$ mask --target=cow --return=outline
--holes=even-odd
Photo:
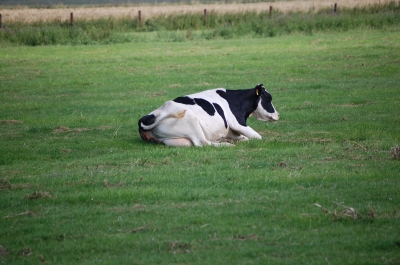
[[[252,115],[257,119],[263,121],[277,121],[279,118],[279,114],[275,109],[272,103],[272,96],[265,88],[262,83],[251,89],[231,90],[220,88],[209,90],[177,98],[173,100],[166,101],[162,106],[149,114],[141,118],[138,123],[139,133],[142,139],[148,142],[162,143],[168,146],[199,146],[212,145],[217,146],[226,145],[230,145],[230,141],[238,141],[247,140],[252,138],[259,139],[263,138],[257,132],[250,127],[246,125],[247,118]]]

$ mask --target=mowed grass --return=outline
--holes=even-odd
[[[173,43],[152,41],[114,45],[88,46],[2,47],[0,54],[0,231],[0,259],[7,264],[274,264],[396,264],[400,262],[400,164],[396,147],[400,142],[400,96],[400,35],[397,26],[384,31],[356,30],[340,33],[287,36],[263,39],[202,40]],[[234,147],[173,148],[142,142],[137,131],[137,119],[162,105],[164,101],[182,95],[218,87],[237,89],[253,87],[262,82],[272,94],[274,104],[282,117],[278,123],[266,123],[250,118],[247,123],[262,135],[264,139],[238,143]],[[315,203],[330,211],[325,214]]]

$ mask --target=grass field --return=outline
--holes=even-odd
[[[399,158],[400,126],[400,30],[394,26],[380,31],[365,29],[307,35],[295,34],[273,38],[199,40],[180,42],[151,41],[153,33],[141,33],[146,41],[114,45],[70,46],[5,46],[0,51],[0,259],[3,264],[320,264],[400,264],[400,163]],[[264,139],[238,143],[235,147],[172,148],[143,142],[137,132],[137,119],[158,107],[165,101],[181,95],[218,87],[236,89],[253,87],[262,82],[273,95],[275,107],[282,117],[278,123],[265,123],[250,118],[248,122]]]

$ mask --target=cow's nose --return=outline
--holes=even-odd
[[[280,116],[278,112],[276,112],[274,116],[275,116],[274,119],[276,121],[280,119]]]

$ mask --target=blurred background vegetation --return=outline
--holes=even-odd
[[[206,17],[201,13],[195,14],[191,13],[181,14],[160,15],[146,19],[140,23],[138,18],[127,17],[113,18],[113,17],[89,20],[90,19],[75,19],[73,26],[69,20],[38,21],[29,23],[25,22],[15,22],[3,23],[3,28],[0,32],[0,45],[26,45],[30,46],[45,45],[64,45],[68,44],[79,45],[119,43],[141,41],[147,40],[135,33],[140,32],[157,32],[153,40],[172,41],[179,41],[192,40],[197,38],[206,39],[224,38],[225,39],[245,37],[255,38],[262,37],[272,37],[296,33],[312,35],[316,32],[327,31],[345,31],[358,28],[379,29],[386,29],[393,26],[398,27],[400,23],[400,2],[391,1],[380,4],[351,8],[341,8],[339,12],[335,13],[330,9],[323,9],[316,12],[297,12],[281,13],[275,10],[271,17],[268,11],[259,13],[252,11],[229,13],[208,12]]]

